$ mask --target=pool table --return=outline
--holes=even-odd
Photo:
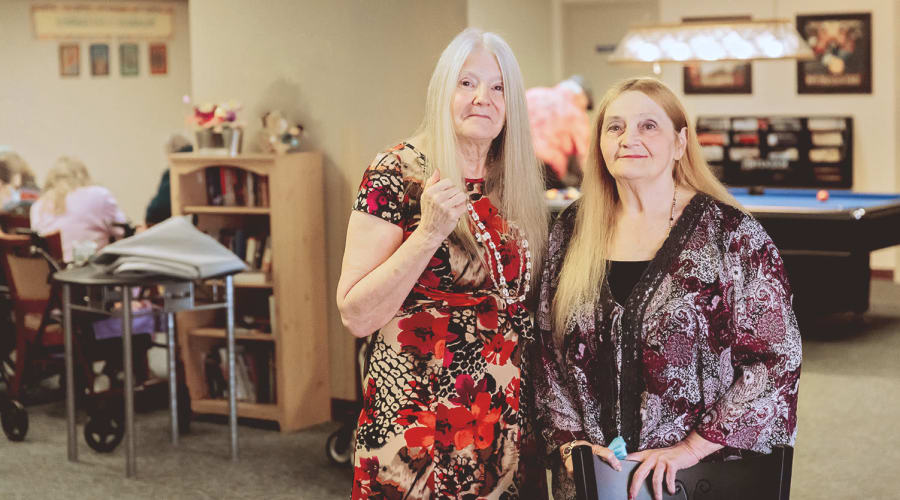
[[[729,188],[730,192],[762,223],[782,253],[794,293],[794,304],[798,314],[822,314],[850,311],[860,313],[869,308],[870,271],[869,258],[871,251],[900,244],[900,194],[870,194],[830,189],[828,199],[822,202],[817,199],[815,189],[766,189],[760,194],[752,194],[749,188]]]

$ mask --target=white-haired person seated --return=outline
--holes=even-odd
[[[582,186],[583,196],[560,215],[551,231],[540,294],[536,342],[528,350],[537,360],[532,362],[538,424],[554,469],[554,498],[573,497],[571,449],[576,445],[592,445],[593,452],[615,468],[621,467],[612,448],[624,440],[628,460],[641,462],[632,479],[628,496],[635,498],[646,476],[652,478],[654,498],[660,499],[664,485],[674,495],[676,472],[700,461],[771,451],[773,446],[794,444],[797,420],[797,399],[801,360],[801,339],[792,306],[791,291],[779,251],[759,222],[745,212],[709,170],[683,106],[670,89],[654,78],[636,78],[612,87],[600,104],[591,153]]]
[[[109,243],[111,238],[123,236],[123,230],[116,224],[125,224],[127,220],[117,203],[115,198],[107,188],[93,184],[87,169],[82,162],[74,158],[62,156],[47,175],[42,196],[31,206],[30,213],[31,228],[41,234],[47,234],[59,230],[65,261],[73,261],[73,249],[77,247],[91,248],[95,251]]]
[[[548,227],[548,215],[544,206],[542,171],[532,149],[521,72],[509,46],[496,35],[469,28],[457,36],[442,53],[429,84],[423,125],[416,135],[377,155],[365,172],[349,221],[342,271],[337,290],[337,303],[345,326],[355,337],[372,337],[368,371],[365,378],[363,408],[359,416],[352,498],[428,499],[433,498],[517,498],[522,496],[519,457],[523,410],[519,403],[520,379],[518,339],[531,329],[531,318],[525,304],[540,265]]]

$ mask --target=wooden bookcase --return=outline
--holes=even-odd
[[[242,305],[268,304],[268,294],[273,295],[276,320],[271,325],[272,333],[255,330],[239,330],[236,334],[237,344],[256,350],[271,349],[274,361],[275,403],[238,402],[238,416],[275,421],[283,433],[330,420],[329,358],[326,310],[327,306],[322,154],[312,152],[282,155],[252,154],[233,156],[214,156],[201,153],[182,153],[170,155],[172,215],[194,214],[199,228],[212,234],[223,228],[268,232],[272,253],[272,275],[263,283],[241,285],[235,280],[236,325],[243,314]],[[227,400],[210,398],[204,370],[204,357],[214,346],[225,343],[224,315],[215,311],[182,312],[177,315],[178,340],[193,412],[205,414],[227,414]],[[211,206],[208,202],[205,174],[207,167],[231,167],[255,174],[268,180],[269,206]]]

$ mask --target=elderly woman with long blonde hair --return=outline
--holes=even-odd
[[[791,291],[779,252],[760,224],[743,210],[710,171],[703,158],[695,132],[679,99],[659,80],[638,77],[612,87],[600,104],[590,164],[585,171],[582,198],[562,213],[552,228],[541,286],[534,363],[537,417],[548,455],[555,460],[554,497],[571,498],[571,449],[578,445],[590,445],[595,453],[617,470],[621,465],[610,446],[623,440],[628,460],[640,461],[627,494],[634,498],[645,478],[651,474],[655,499],[662,496],[663,481],[673,495],[675,473],[700,461],[750,453],[768,453],[775,445],[793,445],[796,429],[797,394],[801,359],[801,340],[791,304]]]
[[[30,213],[31,228],[41,234],[45,234],[60,231],[65,261],[72,261],[74,247],[84,244],[98,249],[108,244],[111,238],[121,236],[123,232],[117,225],[126,223],[127,219],[120,209],[113,195],[107,188],[93,184],[86,166],[78,159],[64,156],[59,159],[47,175],[42,196],[31,206]]]
[[[508,45],[496,35],[469,28],[456,37],[442,53],[428,87],[425,117],[418,134],[378,155],[365,172],[349,222],[342,270],[336,300],[345,326],[355,337],[372,337],[356,446],[352,498],[513,498],[520,497],[518,463],[522,410],[519,404],[520,378],[518,339],[532,327],[525,301],[530,296],[543,254],[548,221],[542,198],[543,178],[532,147],[520,69]]]

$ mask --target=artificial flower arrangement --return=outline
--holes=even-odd
[[[230,100],[220,104],[210,103],[197,104],[193,106],[193,113],[188,116],[188,122],[193,125],[196,129],[210,129],[214,132],[218,133],[227,128],[242,128],[243,124],[237,120],[237,113],[241,108],[241,104],[233,100]],[[190,97],[184,96],[184,102],[190,105]]]

